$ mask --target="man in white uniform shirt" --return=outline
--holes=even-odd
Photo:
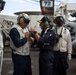
[[[55,25],[56,23],[55,31],[57,36],[56,41],[56,43],[54,47],[54,62],[53,71],[54,75],[67,75],[68,64],[67,60],[71,60],[72,46],[71,40],[71,36],[69,30],[63,27],[63,25],[65,21],[63,17],[61,16],[57,16],[54,20]]]
[[[14,25],[10,31],[10,46],[12,50],[12,58],[14,69],[13,75],[32,75],[31,64],[30,51],[29,44],[29,40],[28,42],[30,35],[27,34],[30,34],[27,28],[27,26],[29,23],[30,22],[29,18],[30,17],[26,14],[23,13],[19,15],[17,19],[17,25]]]

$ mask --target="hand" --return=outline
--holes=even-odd
[[[71,53],[69,53],[68,55],[68,59],[70,62],[71,58]]]
[[[26,38],[29,39],[31,35],[30,32],[26,32],[25,35]]]
[[[35,26],[31,28],[32,33],[33,32],[36,31],[36,24]]]

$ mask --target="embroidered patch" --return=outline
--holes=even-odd
[[[52,36],[52,34],[49,35]]]

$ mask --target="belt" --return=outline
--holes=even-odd
[[[55,52],[66,53],[67,51],[66,52],[62,52],[59,50],[57,51],[53,51]]]

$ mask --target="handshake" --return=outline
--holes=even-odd
[[[28,40],[31,36],[31,33],[29,32],[25,32],[25,36]]]
[[[31,35],[31,32],[35,32],[36,30],[36,26],[33,27],[29,30],[31,31],[26,31],[25,33],[25,37],[28,39],[30,39]]]

